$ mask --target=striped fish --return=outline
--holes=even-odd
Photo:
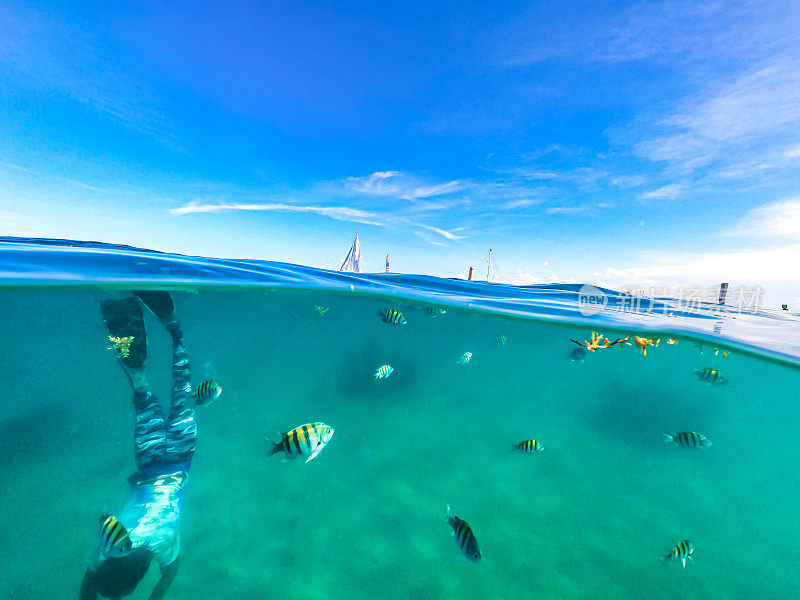
[[[219,398],[223,390],[215,380],[205,380],[196,388],[193,394],[195,400],[195,404],[199,406],[211,404],[215,400]]]
[[[476,561],[481,560],[481,553],[476,539],[469,524],[465,521],[454,515],[449,505],[447,505],[447,522],[453,529],[453,533],[460,549],[469,560]]]
[[[459,359],[456,364],[467,364],[471,360],[472,354],[471,352],[465,352]]]
[[[693,447],[706,448],[712,445],[711,441],[702,434],[692,431],[688,432],[680,432],[673,434],[664,434],[666,444],[671,442],[684,447]]]
[[[397,310],[393,309],[386,309],[381,313],[383,322],[395,325],[404,325],[408,323],[403,313]]]
[[[707,367],[700,370],[696,370],[695,373],[700,380],[709,384],[724,385],[728,384],[728,381],[721,372],[716,369]]]
[[[526,440],[513,445],[512,450],[516,450],[520,451],[524,453],[528,453],[541,452],[544,448],[538,441],[534,439]]]
[[[379,367],[375,374],[375,380],[389,377],[394,370],[391,365],[386,364]]]
[[[101,549],[104,556],[111,557],[122,557],[128,555],[132,550],[132,542],[126,529],[123,525],[116,517],[107,514],[101,515],[100,541]]]
[[[284,451],[286,459],[293,459],[299,456],[307,456],[306,463],[315,458],[331,439],[334,432],[334,428],[321,422],[315,422],[299,426],[285,433],[281,433],[281,442],[274,443],[268,436],[266,440],[274,444],[268,456]]]
[[[686,561],[692,559],[692,555],[694,551],[693,543],[688,540],[683,540],[673,548],[663,559],[664,560],[669,561],[680,560],[685,569]]]

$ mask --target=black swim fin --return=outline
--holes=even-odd
[[[134,292],[146,307],[151,311],[174,338],[178,338],[183,337],[175,310],[174,302],[169,292],[158,290],[140,290]]]
[[[117,356],[123,365],[132,369],[138,369],[143,366],[146,358],[147,348],[146,332],[144,324],[143,312],[140,304],[135,297],[128,297],[120,300],[106,300],[101,302],[101,311],[105,326],[110,337],[122,338],[132,337],[127,356]]]

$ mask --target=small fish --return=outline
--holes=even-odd
[[[665,434],[665,443],[674,443],[681,446],[688,447],[693,447],[706,448],[712,445],[711,441],[702,434],[691,431],[689,432],[680,432],[672,434]]]
[[[456,364],[466,364],[470,362],[472,356],[472,352],[465,352],[459,359]]]
[[[430,306],[426,308],[426,311],[431,318],[435,318],[442,315],[446,315],[446,310],[438,307]]]
[[[314,304],[316,305],[314,307],[320,316],[324,316],[330,309],[331,308],[319,305]]]
[[[302,425],[282,434],[280,442],[273,442],[269,437],[265,438],[273,444],[268,456],[281,452],[286,453],[286,458],[293,459],[299,456],[307,456],[306,463],[315,458],[331,439],[334,432],[334,428],[321,422],[315,422]]]
[[[204,405],[208,405],[220,397],[222,389],[216,381],[212,380],[204,380],[194,391],[193,396],[195,400],[195,404],[199,406]]]
[[[531,453],[540,452],[544,450],[543,446],[535,439],[525,440],[513,445],[512,450],[516,450],[520,451],[524,453]]]
[[[586,349],[581,347],[577,347],[571,351],[568,355],[569,360],[573,362],[583,362],[588,353]]]
[[[507,336],[503,335],[500,335],[497,339],[497,344],[501,345],[505,345],[507,340]]]
[[[388,378],[394,370],[391,365],[386,364],[379,367],[375,374],[375,380],[379,379]]]
[[[481,553],[476,539],[469,524],[465,521],[454,515],[449,505],[447,505],[447,522],[453,529],[453,533],[460,549],[469,560],[476,561],[481,560]]]
[[[132,550],[132,542],[126,529],[117,518],[108,514],[101,515],[100,541],[102,552],[106,557],[122,557],[128,555]]]
[[[728,381],[720,371],[707,367],[700,370],[696,370],[695,373],[700,380],[708,384],[727,385]]]
[[[380,313],[384,322],[394,325],[404,325],[408,323],[403,313],[397,310],[393,309],[386,309]]]
[[[688,540],[683,540],[673,548],[663,559],[667,561],[680,560],[685,569],[686,561],[692,559],[692,555],[694,551],[694,547],[692,542]]]
[[[668,338],[666,341],[667,344],[673,345],[677,345],[679,342],[679,340]]]

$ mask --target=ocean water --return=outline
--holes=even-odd
[[[0,239],[0,365],[5,391],[0,409],[0,529],[8,551],[0,565],[0,598],[75,598],[98,534],[98,516],[122,508],[133,470],[133,409],[129,384],[111,351],[98,309],[101,299],[131,288],[172,290],[196,384],[212,376],[224,387],[221,399],[197,409],[198,445],[186,491],[181,527],[181,565],[167,599],[320,598],[796,598],[800,557],[798,440],[799,326],[796,316],[766,313],[748,314],[713,306],[684,307],[668,299],[627,311],[614,309],[627,300],[608,291],[608,309],[588,316],[580,312],[576,286],[520,288],[406,276],[353,276],[281,264],[180,257],[96,244]],[[329,445],[309,464],[269,456],[265,436],[311,421],[325,421],[337,429]],[[170,387],[170,338],[158,322],[147,313],[149,375],[155,391],[166,402]],[[644,355],[633,345],[589,352],[582,362],[567,357],[594,330],[612,339],[636,334],[661,341]],[[447,504],[472,526],[484,557],[477,564],[464,559],[444,518]],[[664,443],[663,432],[700,431],[714,443],[710,449],[688,449]],[[694,542],[694,556],[686,567],[660,559],[684,538]],[[729,385],[705,385],[693,371],[707,367],[721,370]],[[510,451],[512,444],[532,437],[545,449],[532,455]],[[377,314],[388,307],[404,312],[408,325],[390,326]],[[159,575],[155,565],[131,598],[147,598]],[[389,378],[375,381],[375,370],[386,363],[395,369]],[[457,363],[465,351],[473,354],[467,365]]]

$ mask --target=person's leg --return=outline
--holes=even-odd
[[[182,333],[175,319],[176,326],[169,330],[173,337],[173,365],[172,369],[173,383],[170,411],[167,426],[167,452],[170,457],[171,462],[179,462],[190,461],[195,451],[197,431],[194,410],[185,406],[191,394],[190,375],[190,364],[183,344]]]
[[[117,357],[133,388],[133,400],[136,416],[134,431],[135,453],[137,468],[142,469],[162,461],[166,453],[166,427],[160,403],[150,391],[145,368],[147,341],[142,308],[138,300],[132,296],[119,300],[108,300],[101,302],[101,310],[104,322],[111,340],[130,338],[127,354],[118,352]]]

